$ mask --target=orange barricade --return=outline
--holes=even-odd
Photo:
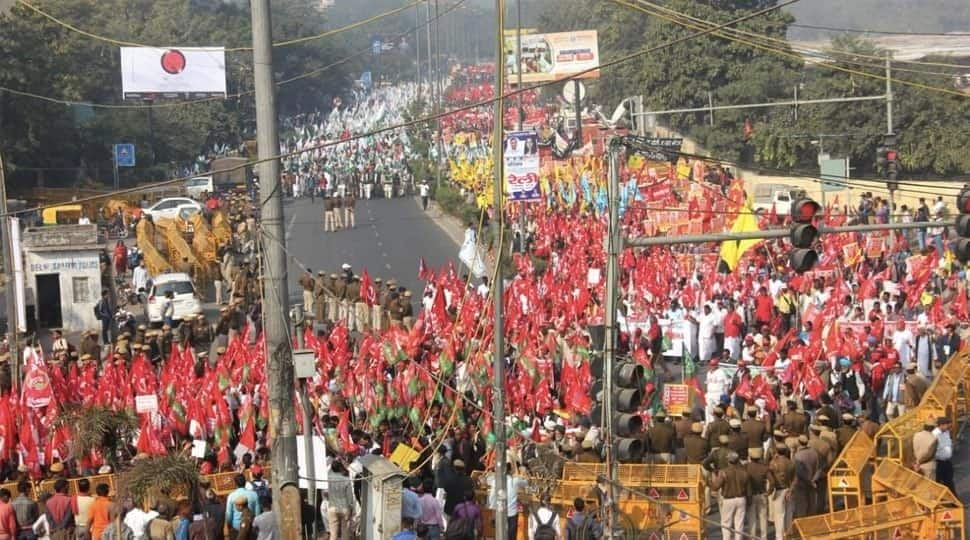
[[[827,484],[830,509],[840,508],[845,509],[854,508],[865,504],[864,478],[867,472],[871,470],[870,461],[873,456],[873,440],[864,432],[859,430],[852,437],[843,449],[829,470]]]

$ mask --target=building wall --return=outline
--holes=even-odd
[[[37,287],[36,274],[59,274],[59,281],[61,300],[62,328],[66,331],[77,331],[100,328],[100,322],[95,318],[93,308],[100,298],[101,288],[101,279],[99,261],[99,252],[95,250],[73,251],[33,251],[25,248],[25,262],[26,286],[34,291],[32,297],[37,298]]]

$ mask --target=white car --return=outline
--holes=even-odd
[[[175,197],[177,198],[166,198],[159,201],[142,212],[155,220],[162,218],[173,219],[179,217],[186,217],[191,214],[202,210],[202,205],[198,202],[189,198]]]
[[[197,315],[202,313],[202,303],[188,274],[182,273],[166,273],[155,277],[151,282],[147,295],[147,300],[145,306],[145,318],[150,323],[163,323],[163,307],[166,301],[165,296],[170,290],[173,294],[174,312],[172,319],[178,321],[189,315]]]

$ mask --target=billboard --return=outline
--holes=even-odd
[[[121,47],[121,67],[123,99],[198,98],[224,96],[227,94],[225,49],[221,47],[152,48],[148,47]]]
[[[539,166],[540,162],[537,139],[537,133],[533,131],[506,132],[503,155],[505,185],[510,200],[520,202],[541,201],[542,197],[539,178]]]
[[[579,76],[579,78],[595,78],[599,76],[599,58],[597,30],[522,35],[521,39],[522,55],[522,82],[528,83],[559,80],[593,68],[594,70]],[[514,36],[505,36],[505,64],[511,82],[517,82],[516,40]]]

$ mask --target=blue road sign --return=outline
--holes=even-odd
[[[128,143],[114,144],[114,154],[116,166],[121,167],[134,167],[136,163],[135,152],[135,145]]]
[[[370,71],[362,72],[361,81],[365,88],[370,89],[373,83],[372,77],[372,73]]]
[[[372,43],[372,51],[374,55],[380,55],[382,50],[382,41],[379,39],[375,39]]]

